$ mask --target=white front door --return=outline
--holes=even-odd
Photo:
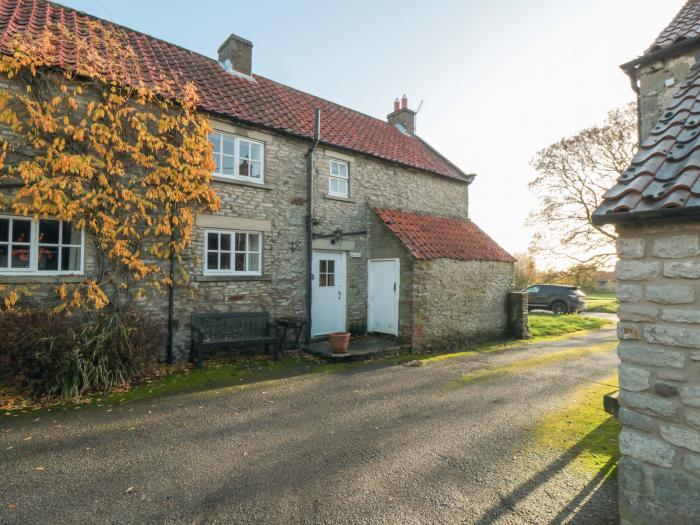
[[[384,333],[398,336],[399,290],[400,264],[398,259],[384,259],[382,260],[369,260],[368,265],[368,331]]]
[[[312,292],[311,335],[316,336],[346,330],[346,264],[344,252],[336,252],[314,251],[312,261]]]

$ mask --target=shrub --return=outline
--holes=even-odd
[[[110,310],[84,313],[71,316],[53,313],[47,310],[21,311],[6,311],[0,313],[0,333],[4,334],[0,356],[0,369],[4,372],[0,379],[3,384],[26,391],[34,397],[53,396],[71,398],[95,392],[106,392],[142,375],[155,360],[162,342],[163,326],[138,312]]]

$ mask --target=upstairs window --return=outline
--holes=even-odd
[[[83,272],[83,233],[69,223],[57,220],[43,219],[35,221],[31,218],[0,216],[0,275],[35,274],[75,274]]]
[[[263,167],[264,147],[263,143],[218,132],[212,132],[210,136],[215,163],[214,175],[222,177],[258,183],[263,183]]]
[[[329,191],[329,195],[348,198],[348,182],[349,164],[346,162],[335,160],[331,160],[330,163]]]
[[[261,275],[261,234],[248,232],[216,231],[206,231],[206,249],[204,274],[243,275]]]

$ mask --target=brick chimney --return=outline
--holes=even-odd
[[[252,75],[252,53],[253,43],[235,34],[231,34],[218,49],[218,61],[226,65],[227,60],[234,71],[248,76]]]
[[[416,113],[408,108],[408,100],[406,95],[404,94],[400,102],[398,98],[394,100],[394,111],[387,116],[388,123],[409,134],[415,134],[415,117]]]

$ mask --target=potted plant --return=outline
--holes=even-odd
[[[348,352],[348,348],[350,336],[350,332],[335,332],[330,334],[329,335],[329,341],[335,354],[342,354]]]

